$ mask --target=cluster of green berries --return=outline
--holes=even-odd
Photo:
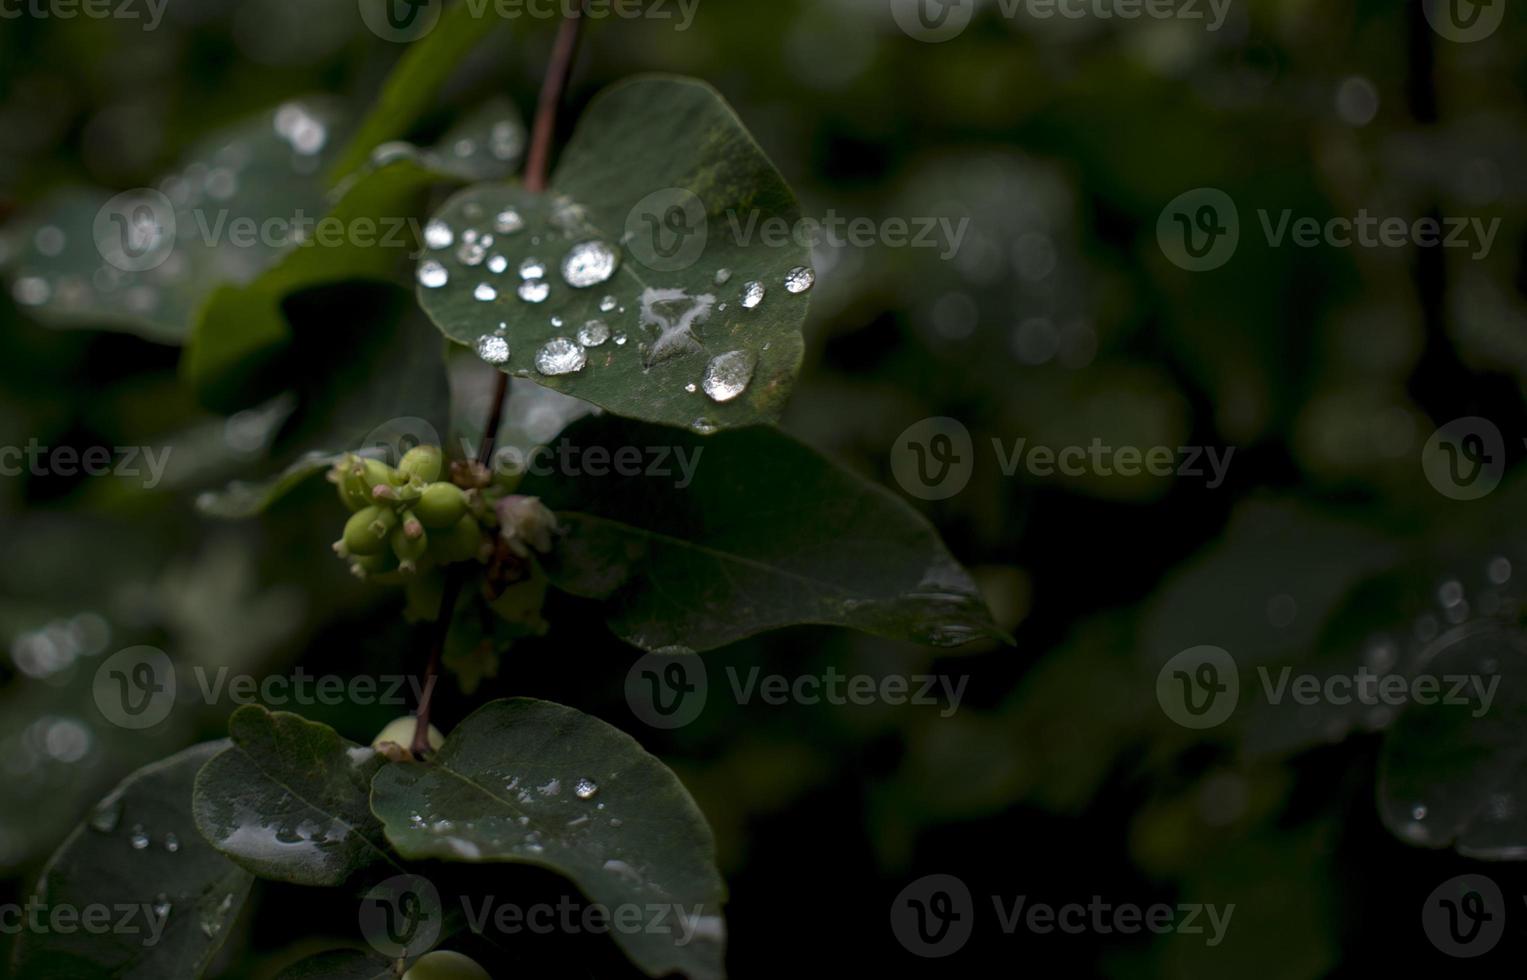
[[[358,577],[398,583],[431,565],[444,565],[481,558],[484,548],[484,531],[468,493],[454,483],[441,480],[445,457],[438,446],[418,446],[406,452],[395,469],[373,458],[347,454],[329,473],[328,479],[337,486],[340,499],[352,513],[334,550],[342,558],[351,561],[351,569]]]

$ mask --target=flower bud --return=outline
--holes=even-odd
[[[422,445],[414,447],[404,454],[399,464],[398,471],[406,478],[416,478],[425,483],[433,483],[440,478],[443,465],[443,454],[440,447]]]
[[[434,529],[445,529],[454,526],[467,511],[467,502],[465,494],[460,487],[450,483],[431,483],[424,489],[414,509],[418,517],[426,527]]]
[[[500,499],[494,507],[499,520],[501,537],[515,554],[522,558],[530,558],[532,551],[544,554],[551,552],[554,536],[560,529],[555,516],[538,498],[519,495],[511,495]]]

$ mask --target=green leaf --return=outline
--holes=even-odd
[[[204,403],[227,408],[291,338],[281,301],[296,291],[321,284],[348,280],[402,281],[411,256],[419,248],[419,224],[434,189],[507,173],[517,161],[524,128],[512,104],[494,99],[445,137],[439,149],[419,151],[401,143],[335,191],[338,200],[302,244],[287,251],[277,263],[251,283],[219,287],[199,310],[186,347],[180,373]],[[334,229],[343,229],[343,236],[334,237]]]
[[[546,194],[535,194],[516,184],[480,184],[453,197],[435,216],[455,232],[450,245],[428,252],[420,268],[419,302],[448,338],[473,347],[496,334],[506,339],[511,353],[499,368],[630,417],[712,431],[777,418],[800,368],[808,296],[786,290],[787,275],[809,264],[809,249],[792,238],[767,237],[764,228],[796,229],[800,215],[792,193],[730,108],[710,86],[686,78],[644,77],[612,87],[595,99],[580,122]],[[603,251],[617,260],[610,278],[586,277],[575,287],[564,272],[564,263],[580,246]],[[544,265],[545,299],[534,303],[521,297],[522,274]],[[582,361],[578,370],[555,374],[554,357],[538,365],[538,351],[563,349],[564,368]],[[580,344],[579,330],[597,320],[613,339]],[[763,299],[750,309],[741,302],[748,282],[762,284]],[[735,383],[706,386],[708,372]]]
[[[232,715],[229,726],[233,745],[208,763],[195,782],[194,817],[201,834],[228,857],[259,877],[313,886],[338,886],[369,865],[390,860],[380,827],[369,810],[369,782],[386,760],[371,749],[348,741],[326,725],[306,721],[298,715],[246,704]]]
[[[598,474],[530,476],[520,492],[541,497],[567,531],[545,564],[552,584],[577,595],[608,600],[608,624],[626,641],[648,650],[676,647],[705,651],[763,631],[803,623],[847,626],[886,637],[949,647],[984,637],[1001,637],[973,583],[923,518],[893,494],[852,474],[774,428],[755,427],[704,438],[685,431],[602,417],[580,421],[566,434],[568,458],[581,461],[630,459],[622,476],[608,461]]]
[[[482,12],[471,3],[460,2],[446,8],[428,34],[408,47],[388,77],[376,102],[337,159],[331,172],[332,181],[337,181],[362,165],[379,145],[405,135],[429,109],[446,82],[476,45],[491,31],[502,24],[501,18],[478,15]],[[521,127],[512,155],[516,157],[523,142],[523,131]]]
[[[88,820],[71,834],[45,866],[35,891],[35,902],[50,909],[75,908],[83,918],[92,909],[106,908],[111,926],[107,931],[54,929],[23,932],[15,950],[16,977],[24,979],[69,980],[108,976],[146,980],[200,976],[222,944],[226,926],[237,916],[253,879],[201,839],[191,816],[192,784],[203,764],[226,746],[227,742],[201,744],[134,773],[99,804]],[[134,909],[131,920],[123,920],[128,908]]]
[[[652,977],[677,972],[694,979],[723,976],[724,924],[720,914],[725,888],[716,868],[712,833],[690,796],[674,774],[627,735],[597,719],[566,707],[531,699],[491,701],[460,724],[429,764],[393,763],[380,770],[373,783],[372,808],[384,823],[387,837],[403,857],[463,862],[513,862],[545,867],[569,878],[589,899],[615,913],[622,907],[670,906],[667,924],[635,931],[615,929],[612,935],[632,960]]]
[[[251,282],[289,247],[259,227],[275,218],[290,224],[300,216],[317,217],[326,206],[319,175],[328,138],[342,119],[335,107],[319,100],[294,101],[216,133],[191,152],[184,167],[158,181],[154,188],[117,195],[97,190],[66,191],[49,201],[22,227],[15,256],[9,263],[15,293],[32,315],[49,325],[123,330],[160,342],[178,343],[186,338],[198,310],[218,284]]]
[[[304,959],[288,968],[278,975],[277,980],[394,980],[393,962],[378,955],[358,950],[330,950]]]

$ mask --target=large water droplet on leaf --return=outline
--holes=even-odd
[[[557,337],[547,342],[537,353],[535,359],[535,367],[541,374],[551,376],[567,374],[579,371],[586,365],[586,355],[583,349],[577,344],[565,337]]]

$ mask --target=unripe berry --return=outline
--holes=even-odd
[[[351,454],[342,458],[330,471],[327,478],[336,485],[339,497],[343,505],[352,512],[358,511],[371,503],[370,489],[366,485],[358,466],[359,458]]]
[[[451,951],[438,950],[428,953],[419,959],[403,976],[403,980],[491,980],[490,975],[479,963],[463,954]]]
[[[396,513],[389,508],[371,506],[354,513],[346,523],[342,543],[343,547],[349,554],[364,556],[380,554],[386,544],[388,535],[398,520]]]
[[[453,483],[432,483],[424,489],[414,509],[419,518],[426,527],[434,529],[446,529],[454,526],[467,511],[467,501],[464,491]]]
[[[416,518],[409,515],[404,518],[402,523],[391,532],[390,541],[392,550],[399,560],[401,570],[406,573],[417,570],[417,562],[426,554],[428,540],[423,528]]]
[[[476,520],[470,515],[465,515],[451,528],[431,536],[431,554],[444,564],[473,560],[477,558],[483,542],[481,529]]]
[[[374,488],[379,485],[389,485],[398,481],[398,473],[387,465],[379,460],[368,457],[359,457],[361,469],[361,477],[368,487]]]
[[[443,465],[443,455],[441,449],[436,446],[419,445],[411,449],[402,457],[398,469],[405,478],[416,478],[425,483],[433,483],[440,478]]]
[[[412,745],[417,725],[417,718],[412,715],[406,715],[394,720],[384,727],[373,740],[372,748],[378,751],[386,752],[384,745],[391,743],[406,750]],[[436,727],[431,724],[428,729],[428,742],[432,750],[438,750],[444,743],[444,737]]]
[[[350,568],[353,574],[363,579],[376,577],[393,571],[398,567],[393,555],[384,552],[373,555],[358,555],[353,557]]]

